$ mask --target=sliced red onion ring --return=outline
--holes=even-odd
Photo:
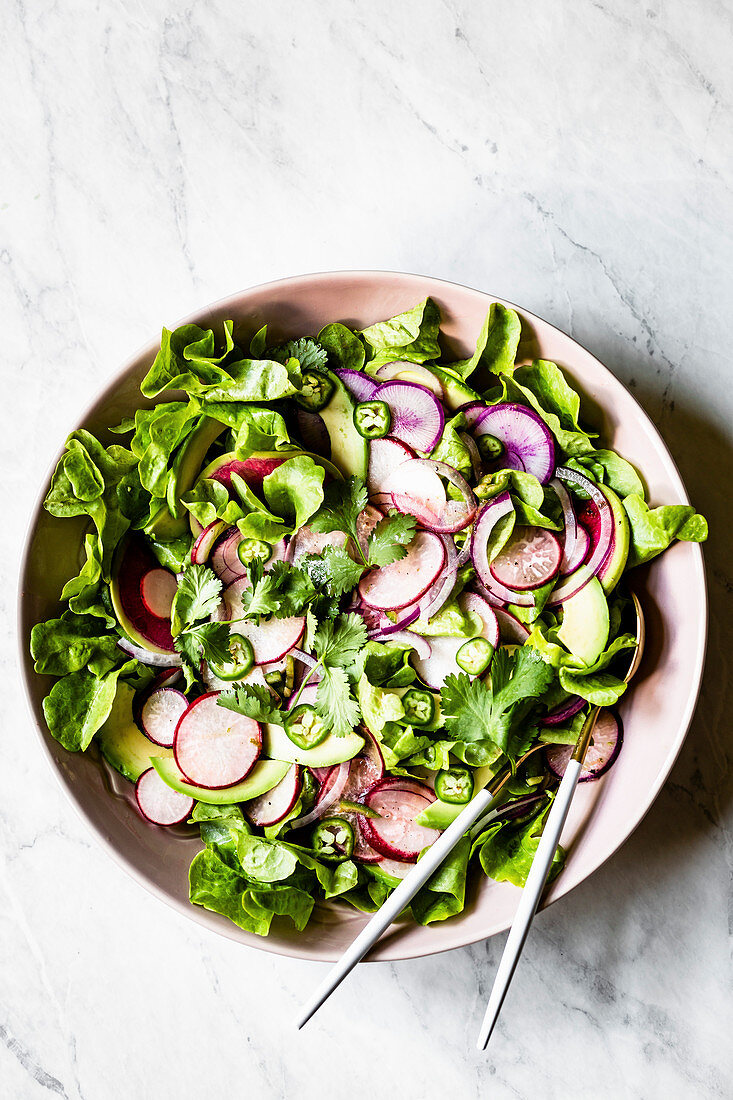
[[[431,452],[442,436],[445,419],[443,407],[436,397],[423,387],[415,383],[400,381],[390,381],[381,385],[375,395],[376,399],[383,401],[390,407],[392,418],[391,434],[417,450],[423,452]]]
[[[404,630],[420,616],[419,607],[414,606],[398,614],[398,618],[396,622],[392,622],[385,614],[380,615],[378,625],[368,629],[368,637],[374,639],[385,636],[391,635]]]
[[[317,662],[314,658],[301,649],[297,648],[292,648],[287,656],[291,656],[295,660],[305,665],[308,670],[312,669],[316,666]],[[321,679],[320,670],[309,678],[309,684],[317,684]]]
[[[289,823],[292,829],[298,829],[303,828],[322,817],[340,798],[348,780],[350,768],[350,760],[332,768],[322,786],[322,790],[328,783],[328,788],[323,797],[319,797],[316,803],[309,813]]]
[[[505,644],[523,645],[529,636],[530,632],[526,626],[518,619],[504,608],[494,607],[494,611],[499,625],[501,642]]]
[[[458,554],[456,564],[459,569],[469,561],[471,557],[471,535],[469,534],[466,538],[462,548]]]
[[[334,372],[356,399],[359,402],[371,400],[371,399],[380,385],[367,375],[359,371],[347,368],[337,368]]]
[[[466,432],[460,432],[459,437],[466,447],[470,456],[473,476],[476,482],[480,481],[483,474],[483,463],[477,446],[474,439]]]
[[[401,513],[413,515],[423,527],[437,534],[457,532],[468,526],[476,515],[477,503],[474,494],[464,477],[449,464],[432,459],[410,459],[395,468],[385,482],[384,487],[390,494],[395,508]],[[440,480],[441,476],[450,482],[464,498],[462,502],[448,500],[444,504],[445,496]],[[435,512],[436,506],[441,508],[440,515]],[[416,481],[419,488],[414,488]]]
[[[558,707],[551,711],[540,720],[539,724],[543,726],[556,726],[561,724],[575,715],[582,709],[586,702],[581,696],[572,696]]]
[[[598,571],[612,551],[614,543],[614,521],[611,507],[602,491],[590,479],[574,470],[564,467],[559,467],[556,472],[556,476],[563,481],[580,486],[592,500],[599,514],[597,539],[588,562],[577,569],[562,583],[555,587],[548,602],[549,607],[557,606],[579,592]]]
[[[474,528],[472,539],[472,558],[475,570],[487,594],[487,599],[492,596],[501,601],[521,606],[534,606],[534,598],[530,592],[519,592],[508,589],[492,576],[488,555],[488,540],[493,529],[498,521],[513,512],[513,506],[508,492],[504,492],[484,505],[478,515]]]
[[[458,558],[454,540],[448,535],[439,535],[446,551],[446,560],[441,575],[419,602],[419,613],[421,618],[428,620],[440,610],[449,599],[457,580]]]
[[[553,436],[541,418],[532,410],[522,405],[511,403],[501,403],[486,408],[483,414],[478,417],[474,426],[474,435],[491,435],[503,444],[504,450],[497,462],[500,467],[525,471],[536,476],[541,483],[546,484],[552,476],[555,464],[555,453]]]
[[[582,563],[588,548],[588,540],[583,529],[579,526],[569,493],[556,476],[549,483],[560,501],[563,513],[565,533],[564,532],[563,558],[559,574],[564,577],[571,573]]]
[[[200,534],[196,537],[191,550],[190,559],[193,564],[202,564],[206,562],[211,554],[212,550],[220,535],[224,531],[226,524],[220,520],[216,520],[201,530]]]
[[[141,663],[152,667],[165,669],[181,667],[182,662],[180,656],[172,654],[157,653],[137,646],[126,638],[120,638],[117,643],[118,647]]]

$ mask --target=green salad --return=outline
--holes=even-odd
[[[623,733],[616,707],[636,625],[624,584],[627,572],[661,553],[676,539],[704,541],[708,525],[690,506],[649,504],[640,474],[583,423],[579,396],[555,362],[517,360],[522,324],[514,310],[492,304],[470,359],[446,363],[441,347],[439,308],[430,298],[404,313],[355,332],[336,321],[314,336],[283,341],[263,328],[255,334],[189,325],[163,332],[160,350],[142,382],[140,408],[100,440],[84,429],[71,433],[44,504],[55,517],[87,517],[78,573],[63,586],[60,615],[33,628],[30,644],[36,671],[53,679],[43,705],[49,731],[69,752],[90,751],[129,782],[129,802],[154,827],[174,828],[191,835],[190,900],[262,936],[278,917],[304,930],[317,903],[340,903],[373,912],[478,790],[511,765],[497,806],[467,834],[412,902],[412,916],[423,925],[461,913],[470,872],[523,886],[559,779],[591,705],[604,706],[581,778],[591,782],[608,772],[622,747]]]

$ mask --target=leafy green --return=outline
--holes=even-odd
[[[180,579],[171,610],[172,632],[174,636],[201,619],[207,619],[218,610],[221,597],[222,582],[210,568],[202,564],[188,564]]]
[[[193,398],[190,402],[176,402],[162,403],[151,408],[137,410],[135,417],[135,431],[129,447],[138,459],[141,483],[155,498],[165,497],[171,455],[200,422],[200,404]]]
[[[325,547],[320,557],[309,557],[305,560],[304,567],[308,570],[314,581],[321,584],[325,584],[330,595],[338,597],[351,590],[357,585],[365,570],[365,566],[355,562],[345,548],[330,545]]]
[[[444,462],[460,472],[470,474],[472,470],[471,452],[459,433],[467,431],[467,424],[465,415],[459,412],[445,423],[441,438],[431,454],[432,459]]]
[[[88,614],[103,620],[107,627],[113,626],[115,621],[108,612],[102,600],[103,581],[102,560],[102,546],[100,537],[96,531],[85,535],[84,544],[86,559],[77,576],[66,582],[61,593],[62,599],[68,600],[70,609],[78,615]]]
[[[223,915],[248,932],[263,936],[268,935],[274,916],[288,916],[299,932],[306,927],[315,903],[307,889],[287,884],[255,884],[222,859],[216,850],[207,848],[194,857],[189,872],[189,895],[191,902]]]
[[[404,547],[413,540],[416,530],[416,522],[413,516],[393,512],[379,521],[369,536],[367,542],[367,558],[369,567],[376,567],[385,566],[402,559],[405,555]]]
[[[451,369],[457,372],[465,381],[479,365],[495,375],[509,372],[513,369],[521,332],[521,322],[516,312],[498,303],[492,303],[480,331],[475,351],[471,358],[451,364]]]
[[[301,338],[294,340],[290,340],[276,348],[271,350],[271,357],[277,362],[286,363],[291,359],[297,359],[302,370],[319,370],[325,368],[327,363],[327,351],[320,343],[310,338]]]
[[[119,677],[135,671],[138,662],[130,661],[99,676],[84,667],[70,673],[57,681],[43,702],[44,715],[51,735],[69,751],[84,751],[107,718],[114,702]]]
[[[439,358],[441,353],[438,339],[440,326],[440,311],[432,299],[427,298],[415,307],[388,320],[377,323],[363,330],[361,334],[371,354],[368,369],[370,373],[383,363],[401,360],[418,363]]]
[[[315,634],[313,648],[315,656],[326,666],[347,668],[354,665],[361,650],[367,642],[366,627],[362,618],[354,612],[340,616],[336,621],[328,620],[320,624]]]
[[[57,676],[64,676],[90,666],[93,673],[99,676],[106,674],[122,660],[122,653],[118,645],[118,635],[105,633],[100,628],[100,620],[94,616],[75,614],[69,610],[64,612],[61,617],[36,624],[31,631],[31,653],[35,661],[36,673]]]
[[[707,540],[708,526],[705,518],[688,505],[668,505],[650,509],[641,496],[632,493],[622,501],[628,517],[631,531],[631,545],[628,563],[629,567],[649,561],[665,550],[675,538],[686,541],[701,542]]]
[[[318,343],[326,350],[336,366],[343,369],[362,370],[365,362],[365,351],[364,344],[352,331],[342,324],[338,323],[332,323],[324,327],[318,334]]]
[[[424,636],[442,636],[463,637],[467,639],[473,638],[480,634],[482,629],[482,623],[473,615],[464,613],[456,600],[450,600],[434,615],[426,622],[420,618],[409,627],[412,632]]]
[[[367,488],[362,479],[354,476],[342,481],[333,481],[325,488],[323,504],[311,521],[310,528],[317,533],[329,533],[335,531],[344,531],[358,546],[357,521],[360,514],[365,508],[368,502]]]
[[[465,835],[456,845],[440,866],[416,895],[411,904],[412,915],[419,924],[426,925],[437,921],[444,920],[461,912],[464,908],[466,881],[472,841]]]
[[[634,494],[644,499],[645,493],[643,484],[637,472],[629,462],[612,450],[595,449],[568,459],[566,465],[592,479],[607,485],[622,497]]]
[[[219,705],[263,723],[271,723],[283,726],[285,722],[285,711],[278,706],[278,699],[269,688],[256,684],[241,684],[227,692],[221,693],[216,701]]]
[[[360,715],[347,669],[353,670],[360,651],[367,642],[366,628],[362,618],[354,613],[341,615],[335,620],[327,620],[320,624],[314,635],[313,650],[321,670],[321,677],[317,688],[316,708],[319,714],[337,736],[347,735],[358,723]]]
[[[551,804],[545,806],[527,823],[517,826],[510,824],[494,823],[475,840],[471,854],[478,852],[481,865],[486,875],[498,882],[508,882],[519,887],[524,887],[541,838],[542,830]],[[565,859],[564,851],[559,847],[553,858],[548,879],[552,881],[562,869]]]
[[[273,511],[287,520],[297,529],[304,525],[321,506],[324,500],[323,485],[326,470],[309,456],[301,455],[286,460],[263,479],[264,496]]]
[[[207,416],[227,425],[232,430],[234,450],[238,458],[245,459],[255,452],[279,450],[290,446],[290,438],[285,421],[279,413],[272,409],[239,401],[217,401],[205,399],[201,404],[202,412]]]

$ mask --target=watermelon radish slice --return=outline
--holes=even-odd
[[[579,783],[598,779],[609,770],[619,755],[623,741],[623,732],[620,719],[608,710],[602,710],[595,725],[591,742],[585,756],[584,766],[580,774]],[[573,752],[573,746],[569,745],[548,746],[545,752],[548,767],[557,778],[562,779]]]
[[[158,775],[154,768],[150,768],[142,773],[136,782],[135,793],[138,806],[143,816],[153,824],[161,826],[170,826],[182,823],[190,816],[195,804],[194,799],[171,789]]]
[[[371,400],[379,386],[372,378],[360,371],[347,368],[337,368],[333,371],[340,379],[358,403]]]
[[[162,619],[170,619],[172,604],[178,587],[175,576],[167,570],[162,568],[155,568],[144,574],[140,586],[141,598],[146,609],[150,614]]]
[[[439,831],[415,824],[415,820],[435,799],[435,794],[427,785],[414,780],[402,779],[382,779],[372,786],[364,797],[365,804],[379,814],[378,818],[363,817],[360,826],[366,840],[378,853],[391,859],[414,863],[423,849],[431,845],[440,835]]]
[[[417,457],[414,451],[403,442],[388,436],[380,439],[374,439],[370,441],[367,486],[370,499],[373,503],[381,507],[392,507],[391,495],[384,488],[385,481],[394,469],[408,459]]]
[[[203,564],[207,562],[216,543],[221,533],[225,530],[226,524],[220,520],[215,520],[205,528],[201,529],[195,540],[191,550],[191,562],[195,564]]]
[[[509,589],[525,591],[541,587],[557,576],[564,552],[559,541],[548,529],[531,526],[517,525],[503,548],[490,564],[490,572],[494,579]]]
[[[464,414],[469,429],[473,428],[480,417],[486,410],[488,406],[484,402],[478,401],[469,402],[459,407],[457,411]]]
[[[477,504],[474,494],[463,476],[448,464],[432,459],[413,459],[403,463],[388,476],[384,487],[390,494],[395,508],[401,513],[413,515],[424,528],[438,533],[453,533],[468,526],[476,514]],[[462,496],[462,501],[448,500],[441,478],[446,478]]]
[[[182,715],[188,707],[189,703],[183,693],[172,687],[162,687],[148,693],[141,705],[139,715],[139,723],[143,732],[153,743],[168,748],[172,747],[176,728]]]
[[[551,479],[555,466],[555,453],[553,437],[543,420],[532,410],[522,405],[511,403],[491,405],[476,419],[473,429],[475,436],[490,435],[503,446],[503,451],[494,464],[498,468],[515,469],[533,474],[544,485]]]
[[[402,559],[386,566],[368,571],[359,582],[359,594],[364,603],[379,610],[397,610],[416,602],[434,583],[443,567],[446,559],[445,547],[438,535],[423,531],[418,531]]]
[[[305,629],[305,618],[301,616],[264,619],[258,623],[250,622],[234,622],[231,629],[233,633],[238,633],[248,638],[253,647],[255,664],[259,665],[272,663],[279,660],[298,644]],[[242,593],[250,585],[247,576],[231,582],[224,591],[223,608],[220,608],[219,621],[236,620],[243,614]]]
[[[194,785],[211,789],[229,787],[242,781],[249,773],[260,755],[262,740],[261,726],[252,719],[217,705],[218,692],[208,692],[191,703],[180,719],[175,734],[173,749],[176,763],[188,781]]]
[[[264,827],[275,825],[285,817],[293,808],[300,794],[302,785],[299,764],[293,764],[280,782],[268,792],[244,804],[243,808],[246,815],[255,826]]]
[[[400,381],[390,381],[380,386],[373,399],[383,401],[389,406],[392,416],[391,434],[414,449],[424,452],[431,452],[442,436],[445,420],[443,408],[439,400],[422,386],[412,382]]]
[[[256,493],[261,491],[264,478],[295,454],[291,451],[277,455],[269,453],[255,454],[243,460],[238,458],[232,453],[223,455],[214,462],[202,472],[201,477],[219,482],[225,486],[230,493],[235,492],[231,474],[235,473]]]

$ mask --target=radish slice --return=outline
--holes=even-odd
[[[533,474],[544,485],[552,476],[555,465],[555,453],[553,437],[543,420],[532,410],[519,404],[505,403],[487,407],[474,423],[474,435],[491,435],[503,445],[504,450],[495,464],[499,468],[515,469]]]
[[[462,672],[456,661],[458,651],[467,639],[463,637],[439,636],[432,636],[429,643],[430,654],[426,659],[419,655],[411,657],[411,662],[421,680],[431,689],[438,690],[443,686],[446,676],[453,674],[457,675]]]
[[[440,835],[440,831],[415,824],[415,820],[435,799],[435,794],[427,785],[414,781],[399,779],[387,779],[377,782],[366,794],[364,800],[367,806],[380,814],[379,818],[363,818],[360,824],[364,836],[369,845],[381,854],[389,858],[407,862],[416,862],[421,851],[432,844]]]
[[[226,527],[226,524],[220,520],[215,520],[205,528],[202,529],[196,538],[192,547],[190,558],[192,563],[197,564],[202,564],[208,561],[210,555],[217,540]]]
[[[347,368],[336,368],[334,372],[359,403],[371,400],[380,385],[363,372]]]
[[[440,537],[446,552],[446,559],[444,568],[438,578],[419,602],[419,610],[421,618],[428,620],[440,610],[448,600],[456,583],[459,564],[459,558],[457,554],[454,540],[449,535],[441,534]]]
[[[506,544],[490,564],[490,570],[493,578],[501,584],[513,590],[527,591],[541,587],[557,576],[562,558],[562,548],[558,539],[548,530],[540,527],[516,525]]]
[[[476,512],[476,499],[466,480],[451,465],[431,459],[412,459],[403,463],[389,475],[384,485],[385,490],[390,493],[395,508],[401,513],[413,515],[423,527],[437,533],[452,533],[468,526]],[[462,495],[463,501],[448,501],[441,477],[450,482]]]
[[[397,879],[403,879],[413,868],[413,863],[389,859],[384,858],[380,861],[379,870]]]
[[[182,823],[190,816],[195,804],[194,799],[171,789],[158,775],[154,768],[150,768],[142,773],[136,783],[135,791],[137,803],[142,814],[152,824],[163,826],[170,826]]]
[[[463,592],[457,601],[463,613],[476,615],[480,620],[482,624],[481,636],[492,645],[494,649],[498,648],[500,637],[500,628],[496,613],[489,603],[482,597],[473,593]]]
[[[413,382],[427,389],[438,399],[442,400],[444,396],[443,388],[435,375],[424,366],[406,361],[395,361],[381,365],[376,372],[376,378],[383,382],[390,380],[401,380]]]
[[[481,415],[486,411],[487,405],[483,402],[476,401],[469,402],[459,407],[457,411],[464,414],[469,429],[472,429]]]
[[[445,419],[443,408],[435,396],[421,386],[411,382],[391,381],[380,386],[374,398],[385,402],[390,408],[392,416],[391,434],[417,450],[424,452],[431,452],[442,436]]]
[[[347,782],[341,794],[341,799],[352,802],[361,802],[366,793],[384,774],[384,763],[380,748],[370,732],[364,728],[365,744],[361,754],[351,761]],[[380,862],[382,857],[366,840],[361,827],[364,816],[356,812],[342,812],[338,815],[345,817],[354,829],[355,843],[353,857],[363,863],[373,863]]]
[[[180,669],[182,662],[180,657],[176,654],[157,653],[137,646],[126,638],[120,638],[117,643],[120,649],[143,664],[153,667],[167,670]]]
[[[163,687],[171,687],[181,679],[183,671],[179,668],[168,668],[160,671],[155,677],[150,686],[149,691],[151,692]]]
[[[246,815],[255,826],[266,827],[276,824],[284,818],[293,808],[300,794],[301,788],[300,766],[294,763],[280,782],[268,792],[254,799],[245,802],[243,808]]]
[[[609,770],[617,758],[623,744],[623,732],[620,720],[607,710],[603,710],[598,718],[579,779],[579,783],[598,779]],[[548,766],[557,778],[562,778],[572,755],[574,747],[570,745],[549,746],[545,751]]]
[[[317,413],[299,408],[297,414],[298,433],[307,450],[329,459],[331,452],[330,438],[323,418]]]
[[[471,543],[472,560],[478,577],[490,596],[497,600],[522,606],[533,606],[534,598],[531,594],[509,589],[493,576],[488,558],[488,544],[489,538],[497,522],[504,517],[513,513],[513,506],[508,492],[504,492],[485,504],[478,514],[474,528]]]
[[[188,701],[183,693],[174,688],[160,688],[149,693],[140,707],[139,722],[143,732],[154,744],[169,748],[173,745],[176,727],[182,715],[188,707]]]
[[[338,531],[323,533],[314,532],[307,526],[302,526],[291,541],[287,560],[294,564],[306,555],[320,556],[326,547],[331,546],[339,548],[344,547],[347,541],[347,536],[344,532]]]
[[[262,741],[261,726],[252,719],[217,705],[218,692],[209,692],[191,703],[180,719],[175,733],[174,752],[176,762],[188,781],[195,785],[212,789],[225,788],[241,782],[249,773],[260,755]]]
[[[175,576],[167,570],[162,568],[157,568],[151,570],[143,576],[140,587],[141,597],[146,610],[160,619],[170,619],[172,603],[178,588]]]
[[[260,665],[278,661],[299,643],[305,629],[305,618],[301,616],[264,619],[258,623],[250,622],[232,622],[231,633],[238,633],[248,638],[253,647],[255,664]],[[244,577],[233,582],[224,590],[224,603],[219,612],[219,621],[238,620],[243,612],[242,593],[249,585],[248,577]]]
[[[570,696],[568,700],[542,718],[539,724],[543,726],[554,726],[562,724],[569,719],[575,716],[585,705],[586,701],[579,696]]]
[[[370,499],[375,505],[391,507],[392,503],[390,494],[384,491],[385,480],[393,470],[407,459],[416,457],[412,449],[400,441],[390,437],[370,440],[367,486]]]
[[[408,547],[405,557],[389,565],[368,571],[359,582],[359,593],[364,603],[379,610],[397,610],[416,602],[435,581],[445,562],[446,552],[442,541],[437,535],[419,530]]]
[[[504,609],[495,607],[494,612],[496,616],[500,632],[500,641],[504,644],[523,645],[529,636],[530,632],[526,626],[512,614]]]

